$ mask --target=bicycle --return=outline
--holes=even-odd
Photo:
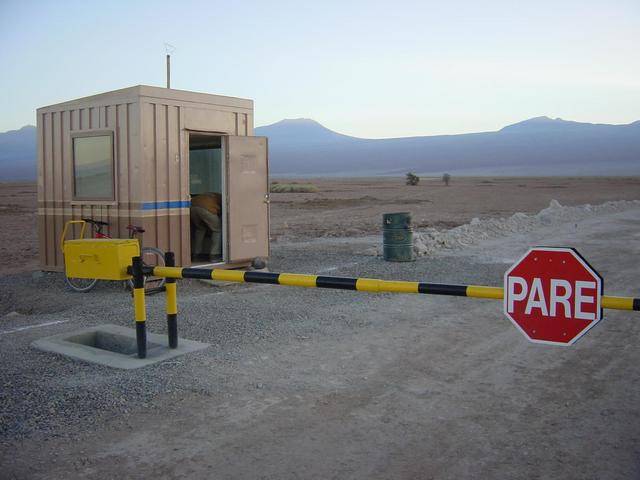
[[[158,248],[152,247],[141,247],[140,251],[144,266],[164,266],[164,252]],[[89,279],[69,277],[65,274],[65,282],[70,289],[76,292],[82,293],[90,291],[97,284],[97,279]],[[109,239],[113,237],[103,232],[103,228],[109,225],[109,222],[98,221],[84,217],[81,221],[91,225],[94,233],[94,238],[101,239]],[[166,280],[164,277],[145,277],[145,294],[156,292],[162,290]],[[146,232],[143,228],[133,225],[128,225],[129,235],[129,239],[138,239],[137,235]],[[133,279],[127,281],[130,289],[133,289]]]

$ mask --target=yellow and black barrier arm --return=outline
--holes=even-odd
[[[364,278],[352,278],[285,273],[274,273],[216,269],[210,269],[179,267],[144,267],[145,274],[175,279],[190,278],[222,281],[256,283],[282,285],[315,288],[329,288],[369,292],[408,293],[457,296],[503,300],[504,289],[500,287],[480,286],[385,280]],[[601,296],[601,306],[608,309],[640,311],[640,298],[613,296]]]

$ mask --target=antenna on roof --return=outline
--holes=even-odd
[[[170,55],[175,51],[175,47],[172,45],[164,42],[166,54],[166,78],[167,86],[166,88],[170,89]]]

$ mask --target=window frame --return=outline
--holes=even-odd
[[[112,129],[95,129],[93,130],[75,131],[70,133],[70,141],[71,169],[70,173],[72,196],[72,205],[114,205],[117,203],[115,143],[115,131]],[[108,136],[110,139],[110,146],[112,185],[112,195],[110,198],[100,197],[78,197],[76,190],[76,169],[75,138],[99,137],[100,136]]]

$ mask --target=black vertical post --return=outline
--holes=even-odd
[[[146,340],[146,312],[145,303],[144,282],[143,263],[141,257],[137,256],[132,258],[132,271],[134,288],[133,292],[134,296],[134,307],[136,326],[136,335],[138,354],[138,358],[146,358],[147,343]]]
[[[166,306],[167,314],[168,336],[169,347],[174,349],[178,347],[177,314],[177,287],[175,278],[166,278]],[[165,265],[168,267],[175,267],[175,257],[174,252],[165,252]]]

